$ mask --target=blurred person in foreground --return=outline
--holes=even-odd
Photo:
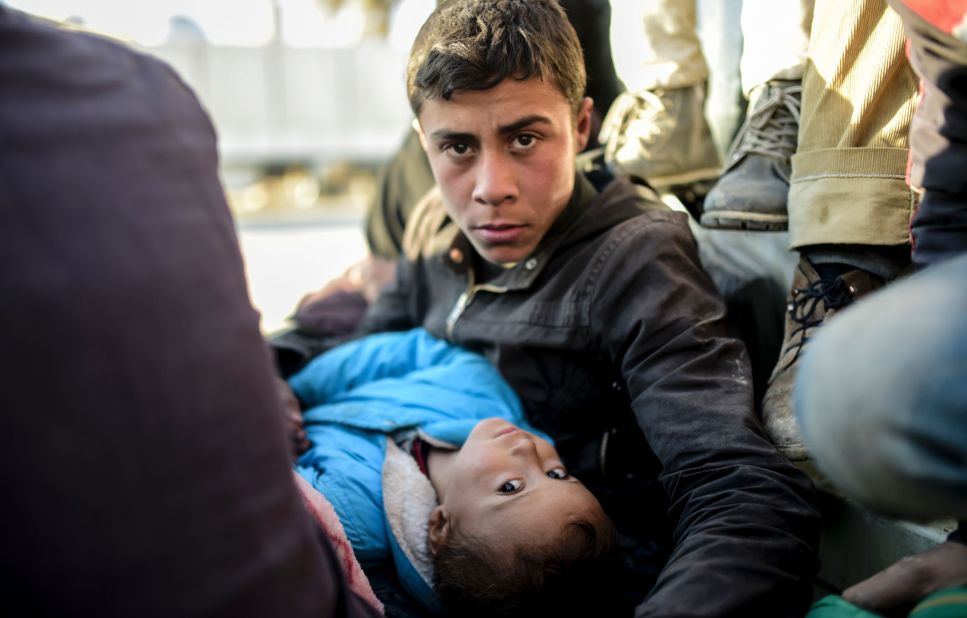
[[[376,611],[349,591],[333,548],[321,541],[302,506],[290,471],[271,366],[248,296],[234,228],[218,181],[214,130],[192,93],[165,64],[95,35],[66,31],[0,4],[0,337],[4,352],[0,367],[0,492],[4,504],[0,522],[0,614],[24,616],[376,616]]]

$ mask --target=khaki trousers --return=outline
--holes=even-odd
[[[611,44],[616,71],[629,91],[687,87],[702,83],[708,78],[709,72],[697,30],[696,0],[612,0]],[[801,79],[807,47],[814,0],[744,0],[741,15],[743,50],[740,66],[743,90],[747,96],[755,86],[773,79]]]
[[[788,202],[790,243],[793,249],[819,244],[897,245],[909,242],[909,223],[917,198],[905,183],[909,125],[915,108],[918,82],[904,54],[904,36],[899,16],[881,0],[816,0],[805,69],[803,75],[802,108],[797,152],[792,158],[792,175]]]

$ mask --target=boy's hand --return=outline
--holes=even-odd
[[[396,261],[370,254],[351,266],[339,276],[329,281],[321,288],[302,297],[297,305],[297,311],[305,306],[341,292],[346,293],[359,292],[371,305],[384,287],[394,278],[396,270]]]
[[[866,609],[888,614],[893,610],[902,608],[909,609],[927,595],[948,587],[967,585],[967,545],[952,541],[947,541],[927,551],[904,558],[882,571],[844,591],[842,597],[853,604]]]
[[[284,425],[291,441],[293,459],[308,449],[310,444],[303,426],[303,418],[299,403],[287,382],[280,377],[276,377],[276,389],[282,404],[282,410]]]

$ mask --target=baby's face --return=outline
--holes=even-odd
[[[576,479],[569,475],[555,449],[549,442],[502,419],[493,418],[480,422],[474,429],[456,456],[450,483],[443,506],[449,511],[455,526],[464,533],[482,538],[488,538],[497,543],[509,542],[513,545],[546,541],[554,537],[567,522],[578,520],[597,522],[606,518],[596,498]]]

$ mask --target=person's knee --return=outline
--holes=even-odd
[[[963,305],[967,292],[949,280],[963,274],[967,261],[958,260],[949,267],[944,266],[899,283],[845,311],[819,332],[809,345],[797,381],[794,401],[804,440],[821,470],[846,493],[877,510],[909,517],[930,517],[965,508],[962,496],[967,482],[967,465],[961,455],[967,447],[967,426],[961,415],[967,404],[967,381],[962,380],[966,363],[962,352],[967,342],[967,320],[953,308]]]

